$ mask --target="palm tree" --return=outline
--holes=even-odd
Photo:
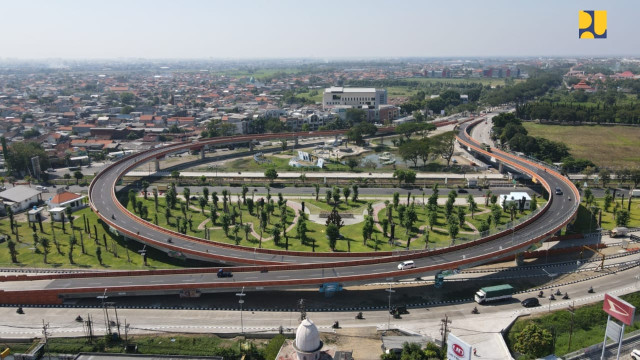
[[[245,234],[245,240],[248,241],[248,236],[251,231],[251,227],[248,223],[243,225],[243,229]]]
[[[143,180],[141,185],[142,185],[144,199],[147,200],[147,190],[150,184],[148,181],[144,180]]]
[[[241,228],[240,224],[238,223],[236,223],[233,228],[234,239],[237,246],[240,242],[240,239],[237,235]]]
[[[51,248],[50,242],[48,238],[41,238],[40,241],[40,245],[42,246],[43,250],[42,250],[44,258],[44,263],[47,264],[47,258]]]

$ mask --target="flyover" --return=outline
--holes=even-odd
[[[139,219],[124,209],[115,196],[115,183],[124,173],[146,161],[168,153],[205,144],[221,144],[250,140],[255,138],[272,139],[300,136],[325,136],[338,134],[338,132],[316,133],[296,133],[214,139],[205,142],[178,144],[134,155],[113,164],[94,179],[90,187],[91,206],[106,223],[126,236],[162,249],[184,252],[204,259],[251,264],[247,266],[233,268],[233,278],[216,278],[214,269],[192,269],[141,271],[126,271],[104,274],[69,274],[43,275],[27,283],[18,277],[6,277],[0,280],[17,280],[16,287],[6,286],[0,293],[4,303],[34,303],[59,304],[66,298],[95,296],[107,291],[114,296],[175,293],[187,289],[197,289],[203,292],[232,291],[241,287],[262,290],[266,288],[281,289],[335,282],[359,283],[382,279],[389,280],[432,274],[440,270],[469,267],[513,254],[551,236],[575,218],[579,203],[579,193],[570,181],[558,173],[539,164],[496,149],[487,152],[469,136],[467,130],[477,122],[461,124],[457,141],[462,145],[484,155],[493,157],[532,176],[549,192],[549,201],[536,215],[511,229],[471,242],[458,244],[445,248],[415,252],[347,254],[293,253],[281,251],[249,248],[212,242],[178,234]],[[395,263],[407,259],[415,259],[416,269],[398,271]],[[554,196],[551,190],[560,187],[566,196]],[[165,240],[168,236],[174,240],[169,244]],[[568,200],[571,193],[573,200]]]

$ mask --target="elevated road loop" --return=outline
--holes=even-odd
[[[300,253],[250,248],[212,242],[175,233],[140,219],[126,210],[115,197],[115,183],[129,170],[158,157],[195,146],[231,144],[259,139],[278,139],[305,136],[334,136],[345,131],[278,134],[213,139],[200,142],[177,144],[136,154],[115,163],[96,176],[90,187],[91,208],[110,226],[126,236],[161,249],[180,252],[197,258],[237,264],[250,264],[247,266],[230,268],[235,276],[228,278],[216,278],[215,269],[191,269],[140,271],[127,271],[99,274],[59,274],[45,275],[25,286],[21,279],[6,277],[0,297],[7,304],[61,304],[66,298],[98,296],[105,291],[113,296],[160,294],[176,294],[182,290],[196,289],[202,292],[234,291],[242,287],[253,290],[294,288],[334,282],[347,283],[363,283],[382,280],[390,281],[434,274],[439,270],[467,268],[517,253],[557,233],[575,218],[580,200],[579,192],[569,180],[558,173],[539,164],[493,148],[488,152],[469,136],[468,130],[481,120],[460,125],[457,141],[463,146],[477,153],[492,157],[535,178],[549,192],[549,201],[536,215],[512,228],[475,241],[455,245],[445,248],[419,252],[338,254]],[[413,258],[416,269],[398,271],[397,262]],[[555,187],[563,190],[565,196],[554,196]],[[165,242],[171,237],[172,243]]]

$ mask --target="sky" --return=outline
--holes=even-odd
[[[0,0],[2,14],[0,45],[0,59],[39,59],[54,58],[87,59],[137,58],[186,59],[317,58],[321,59],[348,58],[443,57],[544,56],[640,56],[639,0],[592,1],[588,0],[483,0],[391,0],[387,1],[327,0],[224,0],[153,0],[81,0]],[[607,39],[578,39],[578,10],[607,10]]]

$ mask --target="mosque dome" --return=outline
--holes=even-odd
[[[296,332],[296,336],[294,346],[297,351],[308,353],[313,353],[318,351],[322,348],[323,344],[320,338],[319,332],[316,326],[312,321],[308,319],[304,319],[300,324]]]

